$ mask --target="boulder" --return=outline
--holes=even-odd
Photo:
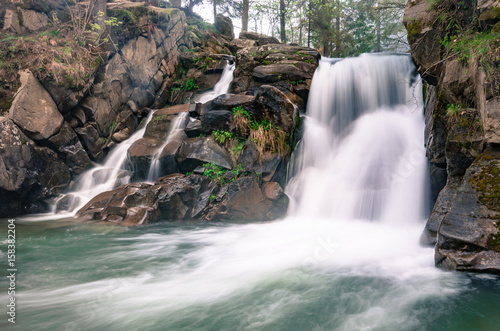
[[[248,95],[234,94],[224,94],[219,96],[212,100],[211,107],[212,109],[225,110],[231,110],[236,107],[240,106],[246,109],[246,110],[251,109],[255,100],[255,96]]]
[[[181,113],[188,112],[190,107],[189,103],[184,105],[180,105],[169,107],[163,108],[155,111],[151,120],[148,124],[145,132],[144,137],[155,138],[164,141],[167,137],[170,131],[171,125],[173,120]],[[184,127],[186,123],[181,123],[181,126]],[[186,116],[186,122],[188,120]]]
[[[47,139],[59,131],[63,123],[64,119],[51,97],[32,73],[28,71],[21,71],[20,76],[21,86],[16,94],[9,112],[9,117],[31,138],[35,140]]]
[[[228,152],[224,149],[211,138],[209,136],[204,138],[190,138],[183,142],[177,154],[176,159],[179,169],[182,173],[186,173],[192,171],[199,166],[203,165],[205,163],[212,163],[227,169],[232,169],[233,163]]]
[[[257,46],[260,46],[270,44],[280,44],[279,40],[278,39],[274,37],[270,37],[265,35],[253,32],[246,31],[242,31],[239,35],[239,39],[246,40],[254,40],[257,44]]]
[[[234,35],[233,26],[232,20],[228,17],[226,17],[221,14],[217,14],[215,18],[215,22],[214,23],[215,27],[219,33],[225,36],[231,40],[234,39]]]
[[[75,131],[80,139],[81,143],[91,159],[95,161],[103,160],[104,154],[102,148],[105,142],[104,140],[99,137],[99,134],[95,127],[88,122],[85,126],[76,128],[75,127]]]
[[[202,131],[206,133],[211,133],[212,131],[219,130],[230,131],[234,129],[233,118],[233,114],[231,111],[223,110],[212,110],[203,114],[200,118]]]
[[[221,221],[225,220],[242,221],[256,221],[269,220],[285,216],[289,200],[284,194],[273,196],[271,192],[273,190],[271,187],[267,188],[268,193],[276,199],[272,200],[267,198],[260,189],[257,182],[255,174],[254,175],[239,177],[227,186],[227,191],[221,196],[213,198],[216,201],[221,200],[209,210],[206,216],[207,220],[217,220]],[[225,190],[221,190],[220,194]]]
[[[278,88],[268,85],[262,85],[260,88],[256,98],[255,112],[254,114],[256,118],[268,118],[279,127],[283,129],[286,132],[292,132],[295,125],[296,119],[295,117],[298,116],[298,111],[296,111],[294,106],[286,96]]]
[[[500,155],[497,151],[489,150],[479,156],[469,168],[451,200],[448,211],[442,220],[438,231],[435,260],[436,265],[446,269],[476,272],[484,272],[500,274],[500,221],[500,196],[498,190],[500,186]]]
[[[133,143],[129,148],[127,152],[128,166],[134,173],[133,177],[135,181],[143,180],[147,179],[152,160],[153,160],[156,154],[160,152],[159,149],[162,147],[163,143],[161,140],[154,138],[141,138]]]
[[[0,217],[14,216],[23,213],[44,212],[46,206],[39,201],[61,193],[64,187],[69,183],[71,178],[68,168],[57,156],[54,152],[45,147],[39,147],[16,126],[10,119],[0,117],[0,201]]]
[[[287,163],[284,157],[277,154],[269,153],[260,154],[255,143],[251,141],[246,141],[237,162],[238,164],[242,164],[246,169],[250,169],[258,173],[261,179],[266,182],[274,181],[283,183],[286,178],[286,167]]]
[[[75,132],[67,122],[64,123],[59,132],[55,135],[49,138],[47,142],[48,146],[57,153],[60,158],[64,161],[73,177],[81,173],[89,166],[91,162]]]
[[[151,190],[152,185],[145,183],[135,183],[122,186],[114,190],[101,193],[95,197],[79,210],[76,214],[78,218],[119,223],[125,225],[137,225],[146,224],[159,219],[159,213],[156,204],[157,197],[154,190]]]
[[[259,82],[266,83],[274,83],[282,80],[297,81],[304,80],[313,78],[311,74],[300,69],[296,66],[291,64],[272,64],[270,65],[261,65],[254,68],[252,72],[252,76],[254,80]]]
[[[95,197],[76,213],[78,218],[112,222],[127,226],[144,224],[161,220],[170,221],[177,221],[197,218],[202,210],[209,204],[210,195],[216,187],[207,177],[196,175],[187,176],[179,174],[173,174],[158,179],[154,185],[143,183],[135,183],[122,186],[114,190],[102,193]]]
[[[213,189],[210,179],[204,176],[196,175],[187,176],[179,174],[172,174],[158,179],[155,184],[161,186],[158,195],[158,207],[161,213],[162,219],[172,221],[187,220],[196,217],[200,212],[209,203],[205,192]]]

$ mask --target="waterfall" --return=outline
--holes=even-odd
[[[152,120],[153,112],[151,112],[148,117],[142,128],[136,132],[126,140],[117,145],[107,157],[103,165],[99,165],[81,174],[73,187],[76,188],[73,192],[60,196],[54,204],[52,210],[54,212],[64,210],[75,212],[98,194],[111,190],[118,185],[128,184],[132,174],[124,168],[127,161],[127,151],[132,144],[143,137],[145,131],[148,124]],[[158,150],[152,160],[148,174],[148,181],[153,181],[160,175],[161,163],[161,154],[164,149],[169,143],[173,142],[183,133],[187,118],[188,113],[181,113],[173,120],[166,140]],[[235,69],[235,63],[225,65],[220,79],[216,84],[213,89],[200,95],[198,102],[207,102],[220,95],[227,93],[230,84],[233,78],[233,73]]]
[[[127,151],[132,144],[143,137],[145,131],[148,124],[152,120],[153,112],[150,112],[141,129],[138,130],[127,139],[116,146],[108,155],[103,165],[99,165],[83,173],[77,180],[75,185],[76,190],[59,198],[58,202],[62,199],[66,199],[65,205],[67,205],[67,209],[71,211],[76,211],[91,199],[100,193],[111,190],[118,184],[127,184],[130,180],[130,173],[123,169],[127,161]],[[59,206],[56,202],[54,209]]]
[[[365,54],[357,58],[348,58],[342,61],[322,60],[314,76],[308,103],[304,137],[293,155],[289,170],[291,178],[286,191],[292,199],[289,215],[296,216],[321,217],[391,222],[417,221],[424,218],[426,171],[425,153],[423,141],[424,127],[421,90],[410,56],[396,55]]]
[[[173,120],[170,125],[169,132],[167,137],[165,141],[154,156],[151,162],[150,167],[148,174],[147,181],[152,182],[156,180],[160,176],[161,166],[161,156],[164,149],[171,143],[175,141],[183,136],[186,124],[186,120],[188,117],[188,113],[184,112],[185,113],[179,113]]]
[[[233,78],[233,73],[235,69],[235,63],[231,64],[227,64],[224,68],[223,72],[220,79],[213,88],[212,90],[205,92],[201,94],[197,97],[196,102],[201,103],[205,103],[219,96],[228,92],[229,86]]]

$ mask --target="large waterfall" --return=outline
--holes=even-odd
[[[419,246],[419,236],[424,226],[425,210],[426,163],[424,157],[421,91],[410,57],[401,55],[364,55],[358,58],[322,61],[314,77],[305,123],[304,137],[294,154],[287,191],[293,201],[286,219],[262,223],[162,223],[136,228],[111,227],[100,224],[64,223],[19,227],[24,240],[19,245],[23,259],[23,272],[19,280],[19,330],[277,330],[496,330],[500,321],[498,310],[500,291],[497,278],[443,272],[434,267],[433,249]],[[6,303],[6,290],[0,297]]]
[[[288,193],[295,199],[289,214],[298,216],[402,222],[417,221],[424,219],[426,171],[425,152],[423,141],[424,127],[422,106],[421,87],[415,76],[414,67],[409,56],[400,55],[386,56],[365,54],[358,58],[350,58],[339,62],[326,59],[321,61],[313,80],[309,101],[304,136],[290,167],[292,178],[288,186]]]

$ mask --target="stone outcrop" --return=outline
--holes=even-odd
[[[186,33],[187,25],[184,13],[176,9],[163,9],[145,6],[141,3],[134,3],[126,9],[135,19],[124,18],[123,35],[116,37],[121,46],[119,53],[113,49],[101,56],[104,61],[78,87],[64,85],[63,81],[55,82],[42,77],[42,81],[32,72],[24,71],[19,74],[19,86],[9,110],[9,127],[19,130],[30,143],[20,150],[22,163],[15,152],[3,153],[1,162],[6,165],[14,165],[20,168],[15,171],[13,166],[5,176],[19,178],[13,171],[34,176],[33,185],[0,185],[3,204],[24,206],[31,200],[37,207],[29,212],[43,211],[46,205],[42,200],[60,192],[69,181],[89,166],[91,160],[101,162],[110,148],[129,137],[136,129],[137,123],[146,115],[145,108],[162,102],[162,95],[169,94],[175,77],[181,51],[193,46]],[[28,33],[33,30],[45,29],[42,17],[68,9],[65,1],[51,0],[47,2],[48,12],[31,2],[20,8],[8,5],[0,10],[0,18],[7,33]],[[158,22],[148,35],[133,34],[128,31],[138,31],[146,26],[144,19],[148,15],[157,17]],[[60,181],[46,180],[38,165],[43,163],[53,165],[46,170],[51,173],[60,173]],[[23,20],[19,30],[9,18],[9,10],[18,10],[14,13],[30,19]],[[2,209],[1,217],[19,214],[23,208]],[[120,15],[121,4],[115,3],[110,13]],[[1,130],[0,139],[8,141],[12,138],[8,132]],[[38,155],[46,155],[50,162],[40,162]]]
[[[421,238],[423,244],[435,246],[435,264],[446,269],[477,272],[500,273],[500,236],[499,163],[500,101],[498,60],[500,56],[498,39],[492,38],[489,45],[491,52],[483,53],[468,42],[473,38],[479,38],[494,33],[493,28],[500,20],[492,14],[500,7],[499,1],[482,1],[466,3],[458,11],[454,4],[448,5],[437,3],[432,6],[424,0],[411,0],[406,6],[404,20],[413,57],[419,72],[427,82],[426,123],[426,139],[427,155],[431,163],[431,182],[435,204]],[[473,36],[467,32],[454,36],[455,40],[447,39],[450,34],[447,16],[468,31],[476,31]],[[450,47],[459,42],[464,44],[450,53]],[[463,52],[472,52],[467,58],[463,59]],[[453,44],[445,48],[447,42]]]
[[[124,225],[140,225],[160,221],[177,221],[198,219],[213,220],[257,221],[274,219],[283,215],[286,210],[288,199],[278,183],[270,183],[268,188],[263,191],[259,188],[255,175],[242,176],[236,179],[232,183],[223,185],[204,176],[192,174],[188,176],[180,174],[172,174],[158,179],[154,184],[141,183],[122,186],[112,191],[103,193],[95,197],[76,214],[79,218],[118,223]]]
[[[9,117],[31,138],[35,140],[47,139],[57,133],[61,127],[64,120],[56,105],[51,97],[36,78],[29,72],[21,72],[20,75],[21,86],[16,95],[9,112]]]

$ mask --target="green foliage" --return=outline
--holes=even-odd
[[[244,166],[241,164],[236,165],[233,169],[229,170],[217,165],[213,163],[203,163],[204,171],[204,176],[216,181],[220,184],[224,185],[228,183],[232,183],[238,176],[243,173],[247,174],[244,169]],[[229,172],[232,176],[226,176]],[[230,178],[226,183],[226,177]]]
[[[213,131],[213,133],[215,141],[221,144],[224,144],[225,142],[235,138],[237,136],[232,132],[221,130],[215,130],[217,131]]]
[[[449,104],[448,103],[446,112],[447,116],[457,116],[459,115],[461,110],[461,106],[459,104],[458,106],[453,104]]]
[[[209,202],[211,203],[216,197],[216,195],[212,194],[209,198]]]
[[[242,116],[249,119],[251,118],[251,116],[249,112],[243,108],[244,107],[240,105],[235,107],[234,108],[233,106],[232,111],[235,116]]]
[[[273,63],[271,61],[263,60],[262,59],[262,64],[265,65],[270,65]]]
[[[228,170],[221,167],[213,163],[205,163],[204,165],[203,163],[204,171],[204,176],[205,176],[220,183],[221,185],[225,185],[225,181],[224,177],[226,173]]]
[[[185,90],[188,91],[199,88],[196,84],[194,80],[195,79],[190,78],[186,83],[186,85],[184,87]]]

